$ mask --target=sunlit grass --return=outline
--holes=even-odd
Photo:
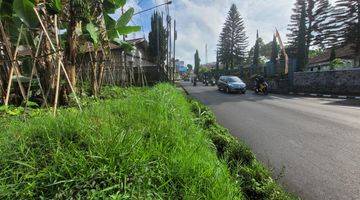
[[[25,121],[17,120],[10,121],[0,133],[0,199],[17,199],[48,198],[65,199],[71,198],[100,199],[107,198],[124,199],[242,199],[241,190],[228,169],[225,161],[220,161],[211,147],[211,141],[201,128],[195,125],[193,115],[186,98],[174,87],[167,85],[160,85],[150,89],[118,89],[111,92],[113,99],[89,103],[82,113],[75,109],[62,109],[56,118],[46,113],[32,117]]]

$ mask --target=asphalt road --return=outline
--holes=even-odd
[[[323,200],[336,199],[343,200],[352,199],[360,200],[360,103],[343,100],[276,95],[263,96],[255,95],[249,91],[246,95],[232,94],[227,94],[217,91],[217,87],[204,87],[200,82],[196,88],[187,83],[181,83],[191,95],[209,106],[215,113],[220,124],[229,129],[233,135],[238,137],[250,146],[259,160],[274,170],[274,177],[278,176],[284,169],[284,174],[280,181],[287,190],[299,196],[303,199],[316,200]]]

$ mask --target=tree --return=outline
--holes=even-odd
[[[330,21],[330,17],[332,10],[331,5],[328,0],[296,0],[291,18],[291,22],[288,29],[291,33],[287,34],[289,44],[292,48],[290,49],[297,49],[299,32],[299,29],[301,21],[302,7],[305,6],[305,37],[306,51],[305,53],[306,57],[305,59],[307,64],[309,51],[311,46],[316,46],[324,48],[330,44],[333,39],[333,35],[331,31],[328,31],[328,28],[326,28],[331,20]],[[291,54],[296,54],[296,52],[288,52]]]
[[[220,66],[218,65],[220,65],[219,60],[219,51],[217,48],[216,53],[216,70],[219,70]]]
[[[190,71],[194,70],[193,69],[193,66],[190,64],[187,65],[187,70]]]
[[[333,17],[332,16],[334,12],[334,8],[329,2],[329,0],[319,0],[317,1],[316,1],[314,14],[315,16],[313,25],[314,33],[315,34],[312,43],[313,46],[316,46],[322,49],[328,48],[333,46],[334,42],[337,40],[332,21],[333,21]]]
[[[336,10],[333,15],[334,19],[332,24],[337,34],[338,42],[337,44],[341,45],[352,44],[356,55],[358,55],[356,59],[358,66],[360,66],[360,1],[356,0],[336,0]]]
[[[301,13],[301,9],[304,4],[305,4],[305,0],[296,0],[295,5],[294,3],[294,8],[292,9],[293,13],[291,16],[290,23],[288,26],[289,34],[287,34],[288,42],[290,47],[297,48],[299,28]]]
[[[151,61],[156,63],[161,66],[163,66],[165,62],[167,53],[167,36],[166,31],[163,25],[163,17],[158,12],[154,12],[154,13],[151,19],[151,31],[149,34],[149,53]]]
[[[273,40],[271,43],[271,56],[270,61],[275,65],[276,65],[278,61],[279,51],[280,51],[279,46],[277,42],[276,35],[274,35]]]
[[[300,22],[298,31],[297,44],[296,46],[297,50],[296,56],[297,60],[297,64],[298,70],[302,71],[305,69],[307,62],[307,53],[308,55],[307,47],[306,38],[307,40],[306,17],[306,8],[304,3],[302,6],[302,10],[300,18]]]
[[[236,66],[241,65],[244,60],[245,56],[246,49],[248,45],[247,38],[244,25],[244,22],[239,13],[234,3],[231,7],[221,33],[218,46],[219,46],[219,61],[225,64],[225,68],[228,69],[229,66],[232,70]]]
[[[332,46],[329,60],[331,62],[335,60],[336,58],[336,49],[333,47]]]
[[[196,52],[194,56],[194,72],[197,76],[199,74],[200,66],[201,59],[200,61],[200,59],[198,50],[196,50]]]
[[[40,82],[39,87],[41,88],[45,101],[54,102],[54,107],[56,108],[59,91],[66,96],[70,91],[66,92],[65,88],[69,85],[72,90],[76,83],[76,66],[80,65],[79,55],[92,55],[91,68],[92,73],[93,93],[99,92],[102,82],[105,65],[105,60],[109,59],[110,51],[110,42],[115,42],[124,48],[131,46],[124,41],[120,41],[119,37],[141,29],[137,26],[127,26],[133,15],[135,9],[129,8],[117,21],[108,16],[125,5],[126,0],[95,0],[91,1],[73,0],[66,1],[56,0],[47,1],[19,0],[0,1],[0,11],[1,29],[5,31],[1,34],[0,45],[4,45],[4,41],[9,41],[9,51],[1,51],[1,54],[13,55],[12,51],[17,45],[18,36],[22,36],[19,44],[28,47],[31,55],[20,59],[31,60],[32,72],[38,74]],[[1,80],[0,82],[2,89],[6,83],[9,87],[11,83],[3,82],[10,79],[8,71],[11,64],[19,62],[6,62],[1,70]],[[25,74],[24,61],[21,65],[16,67],[23,75],[30,76],[35,74]],[[67,77],[67,74],[70,80],[65,82],[59,80]],[[81,47],[86,47],[87,51],[83,51]],[[44,31],[49,34],[43,35]],[[41,27],[39,21],[42,21]],[[21,28],[22,34],[19,33]],[[89,48],[89,43],[92,48]]]
[[[259,49],[260,51],[259,44],[259,35],[257,30],[257,35],[255,44],[254,48],[253,63],[252,62],[253,66],[254,67],[258,67],[259,63],[260,54]]]

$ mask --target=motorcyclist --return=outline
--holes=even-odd
[[[258,89],[260,88],[260,85],[264,83],[264,79],[261,75],[257,75],[255,78],[255,88]]]
[[[193,81],[193,86],[196,86],[197,84],[197,76],[194,76]]]
[[[255,90],[258,91],[260,90],[261,85],[267,85],[263,76],[259,75],[258,74],[255,78]]]

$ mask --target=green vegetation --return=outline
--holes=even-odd
[[[233,178],[241,189],[245,199],[296,199],[296,198],[286,193],[271,177],[271,173],[258,161],[256,159],[254,155],[248,147],[243,143],[239,141],[230,134],[228,130],[217,124],[215,117],[209,109],[200,103],[192,100],[192,109],[198,118],[197,123],[205,132],[212,142],[216,150],[219,159],[227,163],[228,167]]]
[[[2,117],[0,141],[0,199],[63,199],[67,198],[108,199],[290,199],[271,178],[269,173],[256,159],[248,148],[229,135],[228,131],[216,124],[214,116],[207,108],[195,101],[189,102],[182,92],[165,83],[152,88],[104,88],[99,100],[83,99],[83,113],[74,108],[60,109],[57,118],[46,110],[35,110],[25,116],[10,116]]]

